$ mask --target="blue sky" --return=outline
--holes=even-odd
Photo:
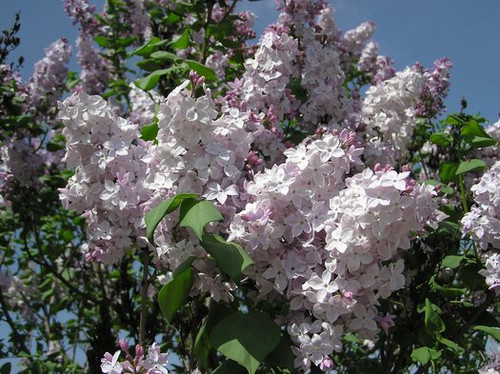
[[[380,53],[391,57],[395,60],[398,71],[418,60],[425,66],[430,66],[435,59],[446,56],[450,57],[454,65],[452,72],[452,85],[447,103],[450,112],[458,110],[460,98],[464,96],[468,99],[469,111],[473,113],[481,112],[489,121],[496,122],[500,109],[500,95],[496,92],[500,85],[500,74],[495,72],[499,65],[500,53],[500,1],[490,0],[467,1],[445,0],[434,1],[430,0],[411,1],[391,0],[331,0],[336,12],[337,23],[343,32],[367,20],[373,20],[377,25],[377,31],[373,39],[379,43]],[[64,13],[61,0],[0,0],[0,30],[11,26],[16,9],[21,9],[21,45],[18,52],[25,57],[23,76],[28,78],[32,73],[34,63],[44,56],[44,48],[59,37],[65,36],[71,41],[75,40],[76,30]],[[258,33],[277,16],[274,0],[264,0],[253,2],[243,0],[239,8],[252,10],[259,18],[256,26]],[[102,0],[90,0],[94,3],[103,4]]]

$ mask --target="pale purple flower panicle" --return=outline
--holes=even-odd
[[[478,272],[485,277],[486,284],[495,291],[497,295],[500,295],[500,161],[497,161],[490,169],[483,174],[478,183],[471,187],[474,197],[475,204],[471,209],[462,219],[463,229],[464,233],[469,235],[471,239],[478,243],[482,253],[481,256],[485,263],[484,268]]]
[[[64,8],[68,16],[73,19],[73,24],[79,24],[81,33],[91,36],[94,35],[99,27],[99,24],[95,16],[95,7],[93,4],[92,6],[88,4],[88,0],[65,0]]]
[[[67,66],[70,56],[71,48],[66,39],[62,38],[50,45],[46,50],[46,56],[35,64],[34,74],[30,81],[28,88],[30,99],[30,103],[33,108],[50,107],[56,106],[56,103],[60,98],[64,89],[68,71]]]
[[[94,48],[92,40],[88,36],[88,35],[81,32],[76,41],[76,45],[78,50],[77,57],[81,70],[80,77],[81,81],[80,85],[87,94],[101,94],[105,91],[110,75],[111,68],[108,60],[106,60],[100,56],[99,52]]]

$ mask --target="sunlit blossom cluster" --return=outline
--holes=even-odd
[[[500,161],[497,161],[488,171],[483,174],[478,183],[471,187],[474,197],[475,204],[467,214],[463,217],[462,221],[464,233],[468,234],[475,242],[479,244],[486,267],[479,272],[486,278],[486,282],[491,289],[494,289],[497,294],[500,294]]]

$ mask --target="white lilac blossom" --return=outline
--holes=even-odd
[[[495,290],[496,294],[500,294],[500,161],[496,161],[490,169],[483,174],[478,183],[471,187],[471,191],[473,192],[475,205],[472,206],[470,212],[466,213],[462,219],[463,229],[464,233],[469,235],[480,247],[485,266],[479,273],[484,276],[487,284],[491,289]]]
[[[66,39],[62,38],[52,44],[45,50],[46,56],[35,64],[33,76],[29,83],[28,88],[30,99],[30,104],[34,109],[42,107],[55,107],[57,102],[60,98],[64,89],[68,71],[67,66],[70,56],[71,48]]]
[[[128,120],[140,126],[152,124],[154,120],[157,111],[158,111],[157,107],[164,99],[156,92],[151,90],[151,91],[146,92],[138,88],[134,84],[130,84],[129,98],[131,105],[131,110]]]
[[[421,97],[425,83],[424,76],[407,67],[403,72],[398,72],[395,77],[387,80],[383,83],[369,88],[363,103],[362,119],[366,125],[366,149],[365,156],[369,165],[374,165],[375,163],[390,164],[400,161],[405,154],[417,121],[413,108],[414,103]]]

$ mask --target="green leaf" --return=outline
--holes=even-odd
[[[227,242],[226,240],[219,236],[211,234],[205,234],[202,238],[201,244],[206,251],[213,257],[219,268],[233,280],[239,282],[241,275],[245,268],[246,268],[254,263],[247,253],[239,244],[232,242]]]
[[[145,91],[147,91],[155,87],[157,84],[161,76],[166,75],[172,72],[176,69],[176,67],[172,67],[170,68],[157,70],[151,73],[147,76],[143,78],[137,79],[134,83],[137,87]]]
[[[429,361],[430,359],[430,355],[429,348],[427,347],[420,347],[418,348],[413,350],[411,354],[413,361],[417,361],[421,363],[422,365],[426,365]]]
[[[437,232],[439,235],[446,234],[453,237],[458,237],[462,234],[461,233],[458,223],[449,220],[445,220],[440,222],[438,227]]]
[[[179,308],[185,304],[188,300],[189,293],[194,282],[194,275],[191,266],[196,257],[190,257],[185,261],[173,272],[172,277],[161,289],[158,294],[158,299],[159,305],[168,322],[171,323],[173,317]]]
[[[280,341],[281,335],[279,327],[267,316],[259,312],[254,311],[247,314],[237,312],[221,320],[213,329],[210,335],[210,340],[213,346],[221,353],[228,358],[233,360],[245,367],[250,374],[254,374],[259,366],[265,359],[278,345]]]
[[[470,119],[465,126],[463,126],[461,130],[461,134],[467,139],[472,140],[475,136],[488,138],[490,136],[489,135],[484,129],[476,120],[472,119]]]
[[[179,222],[179,227],[187,227],[192,229],[201,241],[203,235],[203,231],[206,224],[210,222],[221,221],[224,219],[213,203],[205,200],[197,200],[193,198],[188,198],[183,200],[180,207]]]
[[[143,126],[140,131],[141,135],[141,139],[148,141],[152,141],[155,140],[159,129],[157,124],[153,122],[153,124]]]
[[[248,372],[243,367],[234,361],[228,359],[223,362],[214,370],[212,374],[245,374]]]
[[[208,368],[208,358],[211,347],[210,341],[208,335],[206,331],[207,327],[206,321],[201,327],[197,334],[195,339],[194,352],[197,358],[199,363],[202,368]]]
[[[110,38],[99,35],[97,35],[94,39],[95,41],[100,47],[105,48],[109,48],[111,45],[111,40]]]
[[[418,310],[420,313],[424,312],[424,321],[426,329],[429,334],[438,334],[446,330],[446,328],[442,320],[439,315],[441,312],[440,308],[436,305],[430,302],[430,300],[426,297],[425,303],[423,307],[419,307]]]
[[[459,267],[461,262],[464,258],[464,256],[454,255],[449,255],[445,257],[444,257],[442,261],[442,266],[453,269]]]
[[[455,125],[462,126],[467,124],[468,123],[457,116],[459,115],[450,115],[442,122],[445,124],[451,125]]]
[[[165,51],[156,51],[158,52],[153,52],[150,57],[150,58],[154,60],[166,61],[170,61],[179,62],[183,60],[178,56],[172,53]]]
[[[11,370],[11,366],[12,366],[10,362],[6,362],[8,363],[3,364],[1,368],[0,369],[0,374],[10,374]]]
[[[189,67],[189,69],[193,70],[201,76],[204,76],[206,81],[208,82],[212,82],[218,79],[214,71],[210,68],[196,61],[192,60],[185,60],[185,61]]]
[[[294,361],[295,357],[290,347],[291,347],[292,343],[288,337],[283,336],[280,341],[278,345],[267,357],[265,361],[267,366],[274,367],[278,367],[282,369],[287,369],[291,374],[294,370]]]
[[[473,329],[484,332],[489,335],[491,336],[499,342],[500,342],[500,328],[498,327],[489,326],[481,325],[477,325],[473,327]]]
[[[439,171],[439,176],[442,182],[442,183],[446,184],[456,179],[456,177],[455,173],[457,169],[458,165],[455,163],[448,162],[444,162],[441,166],[441,167]]]
[[[181,50],[186,49],[189,45],[189,38],[190,34],[189,33],[189,29],[185,29],[183,33],[181,35],[173,44],[173,48],[176,50]]]
[[[448,146],[453,142],[453,138],[451,134],[442,132],[438,132],[431,135],[429,139],[430,142],[443,147]]]
[[[444,345],[457,354],[461,354],[464,352],[464,348],[463,348],[454,342],[448,339],[442,337],[438,337],[438,341]]]
[[[485,161],[478,159],[471,159],[473,160],[464,161],[460,163],[455,173],[457,175],[473,171],[481,170],[487,167],[487,165]]]
[[[179,194],[175,196],[170,198],[169,198],[156,206],[156,207],[146,213],[145,218],[147,236],[150,243],[154,245],[154,241],[153,236],[155,230],[161,220],[168,214],[174,211],[184,199],[193,199],[197,197],[197,194]]]
[[[473,148],[480,148],[497,145],[498,142],[494,139],[490,137],[478,136],[474,136],[470,142]]]
[[[148,56],[153,52],[155,48],[155,44],[161,40],[157,37],[153,37],[152,39],[140,47],[130,53],[130,55]]]

